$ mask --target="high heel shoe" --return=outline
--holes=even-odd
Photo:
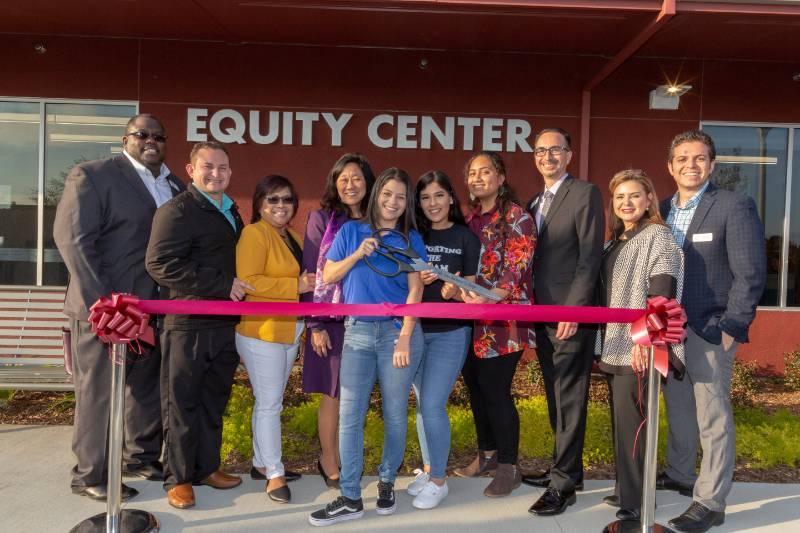
[[[318,458],[317,466],[319,473],[323,479],[327,487],[336,489],[340,488],[339,478],[330,478],[326,473]]]

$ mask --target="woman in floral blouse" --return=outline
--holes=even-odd
[[[529,324],[512,321],[477,321],[474,326],[472,353],[468,355],[462,373],[470,394],[470,401],[477,432],[478,454],[469,466],[455,470],[455,474],[464,477],[488,476],[495,469],[495,477],[483,493],[490,497],[506,496],[521,484],[521,476],[516,465],[519,441],[519,418],[511,393],[511,384],[519,360],[526,346],[535,347],[534,333]],[[481,240],[481,257],[476,281],[501,296],[503,303],[528,304],[532,299],[532,260],[536,242],[535,222],[518,203],[507,182],[504,162],[497,153],[483,151],[472,156],[465,167],[465,175],[471,199],[471,213],[467,216],[468,226]],[[461,290],[459,296],[469,303],[496,303],[475,293]],[[448,290],[455,294],[456,288],[448,285]]]

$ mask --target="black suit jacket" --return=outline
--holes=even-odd
[[[193,300],[213,299],[229,300],[233,281],[236,276],[236,244],[244,226],[236,205],[231,208],[235,223],[235,228],[221,212],[192,184],[183,192],[161,206],[155,214],[152,231],[146,254],[146,269],[162,288],[162,299]],[[166,315],[163,324],[166,329],[187,330],[232,326],[239,322],[239,316],[193,315]]]
[[[700,336],[711,343],[720,344],[722,330],[739,342],[747,342],[749,326],[754,318],[757,305],[762,295],[766,279],[766,255],[764,233],[753,199],[715,187],[713,183],[708,185],[695,211],[683,244],[685,271],[682,302],[686,310],[689,326]],[[663,217],[667,221],[671,207],[671,197],[661,201],[660,210]]]
[[[594,184],[579,180],[569,174],[560,186],[540,227],[533,263],[534,292],[536,304],[580,306],[591,305],[596,301],[596,287],[601,261],[604,237],[604,219],[602,198],[599,190]],[[541,192],[530,200],[526,207],[534,219]]]
[[[145,270],[144,257],[157,204],[126,156],[122,154],[111,159],[97,160],[75,165],[66,179],[63,193],[57,208],[53,231],[56,244],[70,274],[63,313],[73,318],[87,320],[89,307],[99,298],[114,292],[130,293],[144,299],[157,299],[157,285]],[[168,178],[174,195],[186,189],[184,184],[171,173]]]

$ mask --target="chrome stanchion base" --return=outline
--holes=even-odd
[[[608,524],[603,530],[603,533],[641,533],[645,530],[640,521],[628,520],[618,520]],[[656,523],[647,530],[648,532],[657,533],[675,533],[674,530]]]
[[[146,511],[130,509],[121,509],[119,516],[119,526],[118,531],[121,533],[155,533],[159,531],[160,524],[154,515]],[[103,512],[84,520],[70,530],[70,533],[104,533],[107,531],[106,527],[107,513]]]

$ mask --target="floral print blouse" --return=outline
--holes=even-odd
[[[536,242],[535,222],[530,215],[517,204],[510,204],[505,217],[506,226],[505,239],[503,237],[499,211],[496,208],[482,215],[478,209],[467,217],[469,226],[479,237],[481,244],[480,263],[476,278],[477,283],[485,287],[502,289],[510,292],[504,303],[527,304],[532,303],[532,263]],[[474,354],[480,358],[490,358],[504,355],[522,350],[526,347],[535,347],[535,335],[532,323],[511,321],[476,321],[473,333]]]

